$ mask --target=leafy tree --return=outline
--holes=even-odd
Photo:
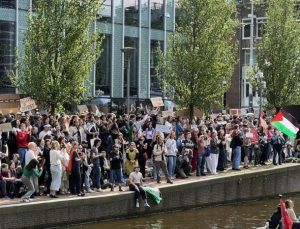
[[[168,50],[166,54],[161,53],[158,71],[162,73],[160,78],[164,88],[172,87],[172,91],[175,101],[179,106],[189,108],[191,118],[195,107],[207,111],[214,105],[220,103],[222,95],[228,89],[236,61],[236,47],[235,34],[237,26],[236,13],[236,7],[234,1],[220,0],[182,0],[179,1],[180,17],[175,34],[169,39],[168,46]]]
[[[56,108],[69,104],[78,103],[84,97],[88,88],[84,85],[88,80],[91,71],[91,67],[100,55],[102,38],[98,32],[93,31],[92,24],[95,19],[102,2],[102,0],[53,0],[49,1],[45,0],[35,0],[35,11],[29,14],[29,24],[25,39],[25,54],[23,58],[19,58],[17,68],[19,73],[18,77],[14,76],[11,77],[16,86],[24,93],[32,98],[51,106],[51,112],[54,113]]]
[[[296,0],[270,0],[266,15],[268,18],[267,23],[264,28],[264,35],[258,49],[258,67],[263,73],[263,79],[266,83],[266,88],[264,91],[264,96],[266,97],[269,107],[277,108],[278,109],[283,106],[300,102],[300,92],[299,88],[300,78],[300,25],[298,19],[300,14],[295,9]]]

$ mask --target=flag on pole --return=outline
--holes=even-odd
[[[281,214],[284,227],[284,229],[292,229],[293,223],[291,219],[287,213],[285,204],[283,200],[281,198],[280,201]]]
[[[292,120],[292,116],[288,113],[283,111],[279,111],[273,119],[272,118],[271,124],[277,129],[288,136],[294,139],[296,138],[297,133],[299,130],[296,125],[298,125]]]

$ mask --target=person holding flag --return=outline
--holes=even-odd
[[[288,200],[285,203],[283,200],[281,195],[279,195],[280,201],[281,215],[282,217],[283,229],[292,229],[293,225],[293,222],[289,214],[291,214],[293,211],[293,204],[289,205],[292,201]],[[288,206],[288,209],[286,209],[286,206]],[[287,203],[289,204],[286,204]]]

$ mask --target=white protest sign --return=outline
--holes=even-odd
[[[0,124],[0,130],[2,130],[2,132],[8,132],[12,131],[12,127],[11,123],[2,123],[4,124]]]
[[[197,125],[193,124],[191,125],[191,129],[197,129],[199,127]]]
[[[171,117],[175,116],[174,115],[174,114],[173,110],[168,110],[166,111],[162,111],[162,117],[164,117],[165,118],[170,116]]]
[[[27,112],[37,108],[37,106],[34,100],[29,97],[21,99],[20,100],[20,111],[23,112]]]
[[[165,125],[161,125],[157,124],[156,127],[156,131],[159,132],[166,133],[170,133],[171,132],[171,128],[169,126]]]
[[[253,138],[253,133],[249,132],[246,133],[246,138]]]
[[[157,98],[152,98],[150,99],[153,106],[154,107],[159,107],[164,106],[164,101],[163,103],[162,97],[155,97]]]
[[[78,105],[77,108],[80,114],[88,113],[88,107],[85,105]]]

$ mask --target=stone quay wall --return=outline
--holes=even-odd
[[[45,228],[105,220],[113,220],[119,218],[142,216],[149,214],[159,213],[164,211],[181,210],[197,207],[202,207],[247,200],[258,199],[275,196],[279,193],[291,193],[300,192],[300,184],[299,180],[300,172],[300,164],[291,164],[290,166],[278,167],[272,169],[257,171],[231,173],[225,176],[213,176],[195,181],[189,181],[180,184],[166,185],[159,186],[164,200],[158,205],[150,201],[151,208],[145,209],[142,203],[139,209],[135,208],[135,205],[133,192],[117,193],[81,198],[59,199],[27,203],[28,204],[16,204],[0,206],[0,215],[1,221],[0,228],[6,229],[13,228]]]

